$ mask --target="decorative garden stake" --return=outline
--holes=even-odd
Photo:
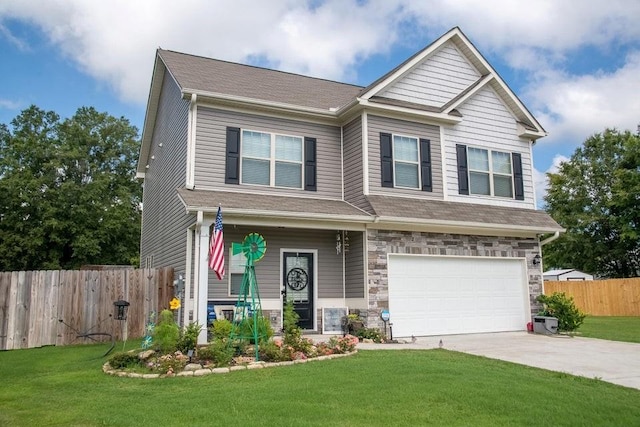
[[[241,244],[237,243],[232,243],[232,255],[243,253],[247,260],[245,267],[241,289],[235,309],[229,343],[231,343],[236,339],[242,340],[253,339],[255,351],[255,360],[259,361],[259,349],[258,344],[260,338],[267,338],[265,332],[264,328],[260,328],[262,320],[262,312],[257,280],[255,274],[254,263],[262,259],[266,251],[266,240],[259,234],[255,233],[251,233],[245,237]]]

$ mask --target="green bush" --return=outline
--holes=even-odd
[[[136,354],[127,352],[119,352],[112,355],[108,360],[111,367],[115,369],[131,368],[140,365],[140,360]]]
[[[173,353],[177,348],[178,341],[180,337],[180,330],[174,319],[174,313],[169,310],[163,310],[160,314],[159,321],[155,327],[153,340],[156,348],[163,353]]]
[[[184,353],[188,353],[188,350],[196,348],[197,340],[198,336],[202,327],[197,323],[191,322],[185,329],[181,331],[180,336],[177,343],[177,349]]]
[[[295,312],[292,301],[288,300],[285,305],[284,309],[283,318],[283,338],[284,344],[289,345],[293,347],[297,347],[302,335],[301,329],[298,325],[299,315]]]
[[[226,341],[217,339],[205,347],[201,347],[197,349],[197,355],[199,359],[213,362],[217,366],[223,367],[229,365],[233,358],[235,353],[235,348],[227,345]]]
[[[287,357],[283,353],[282,348],[273,341],[269,340],[260,344],[259,349],[259,355],[261,361],[270,362],[277,362],[287,360]]]
[[[256,319],[258,331],[258,341],[261,342],[268,340],[273,336],[274,332],[269,320],[264,317],[257,317]],[[238,330],[237,335],[241,337],[248,338],[251,343],[253,343],[254,331],[254,318],[250,317],[244,319],[238,326]]]
[[[232,323],[225,319],[216,319],[213,323],[209,330],[214,340],[220,340],[229,338],[232,328]]]
[[[543,316],[548,316],[558,318],[558,331],[569,332],[577,330],[584,320],[586,316],[583,312],[576,307],[572,297],[567,297],[565,293],[560,293],[556,292],[549,296],[545,295],[541,295],[537,297],[537,301],[543,304],[544,308],[539,314]]]
[[[364,328],[357,331],[356,336],[361,339],[370,339],[377,343],[382,343],[384,340],[384,336],[380,330],[376,328]]]

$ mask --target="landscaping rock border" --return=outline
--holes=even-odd
[[[123,377],[149,379],[179,377],[195,377],[213,374],[224,374],[234,371],[269,368],[283,366],[290,366],[310,362],[327,360],[354,355],[359,351],[355,350],[348,353],[334,354],[305,359],[300,359],[292,361],[274,362],[267,362],[259,361],[246,364],[228,367],[210,368],[204,368],[198,364],[188,364],[183,371],[173,374],[159,374],[155,373],[144,374],[132,372],[127,372],[115,369],[110,366],[109,362],[105,362],[102,367],[104,373],[115,376]]]

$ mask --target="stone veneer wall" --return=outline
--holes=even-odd
[[[368,281],[368,301],[367,326],[382,329],[384,325],[380,318],[381,310],[389,308],[387,253],[408,254],[501,257],[513,257],[526,258],[527,262],[529,294],[531,311],[532,315],[536,314],[542,306],[534,299],[542,293],[542,276],[541,265],[533,266],[532,260],[536,254],[540,254],[540,248],[538,240],[534,238],[498,237],[416,232],[395,231],[383,230],[367,230]]]

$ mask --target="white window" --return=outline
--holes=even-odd
[[[303,139],[299,137],[273,134],[253,131],[242,130],[242,154],[241,171],[242,183],[277,187],[302,188]]]
[[[393,135],[393,150],[394,172],[394,186],[398,187],[413,188],[419,188],[420,184],[419,150],[418,145],[418,139],[416,138],[397,135]]]
[[[241,289],[243,278],[246,262],[246,258],[242,252],[233,256],[231,247],[229,249],[229,296],[239,296],[241,292]]]
[[[513,178],[511,154],[506,152],[494,151],[472,147],[467,147],[469,174],[469,190],[471,194],[488,195],[511,198],[513,197]]]

